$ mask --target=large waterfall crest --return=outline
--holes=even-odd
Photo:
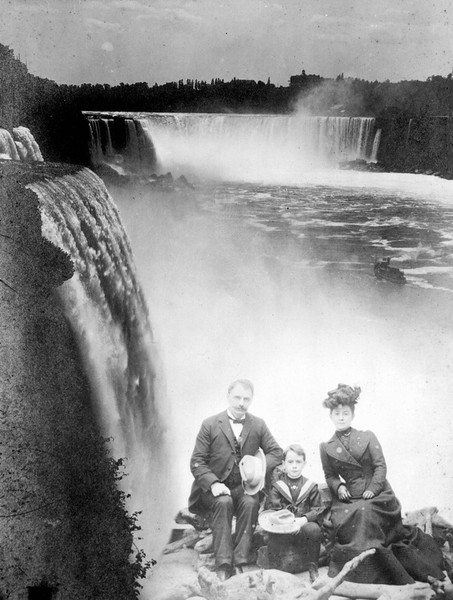
[[[104,435],[112,438],[113,456],[126,458],[129,475],[124,482],[131,494],[131,511],[147,509],[142,528],[148,529],[146,552],[150,556],[162,543],[159,534],[154,535],[153,529],[158,521],[158,507],[153,505],[152,488],[158,484],[159,470],[154,467],[160,462],[159,452],[164,451],[165,423],[159,405],[159,384],[156,372],[157,357],[145,302],[136,274],[129,242],[119,218],[117,210],[101,180],[87,168],[72,174],[31,183],[29,187],[39,197],[43,236],[70,255],[76,269],[73,277],[59,288],[61,303],[74,332],[91,386],[92,394]]]
[[[312,170],[337,167],[339,162],[357,160],[375,160],[379,138],[375,128],[375,118],[355,117],[308,117],[296,115],[257,115],[166,113],[86,113],[90,129],[91,160],[94,165],[107,163],[122,171],[134,170],[142,174],[154,170],[161,173],[169,171],[176,175],[181,174],[204,179],[261,181],[294,180]]]

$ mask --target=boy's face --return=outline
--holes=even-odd
[[[297,454],[293,451],[289,450],[284,461],[284,466],[286,472],[290,478],[297,478],[300,476],[305,465],[305,461],[303,457]]]

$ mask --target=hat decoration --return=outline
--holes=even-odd
[[[241,460],[239,464],[239,468],[242,480],[242,484],[244,489],[244,493],[252,496],[264,488],[266,469],[266,459],[263,451],[260,447],[254,456],[250,455],[245,455]]]
[[[339,383],[337,388],[328,392],[328,397],[323,402],[323,406],[326,408],[332,409],[340,405],[354,406],[358,401],[361,392],[361,388],[357,386],[351,386],[343,383]]]
[[[258,521],[261,527],[266,531],[271,533],[286,534],[297,532],[299,530],[299,526],[296,522],[294,514],[290,511],[286,509],[280,510],[267,510],[260,513],[258,517]]]

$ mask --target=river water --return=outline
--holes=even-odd
[[[225,409],[227,385],[236,378],[249,378],[255,383],[255,396],[250,411],[264,418],[281,447],[298,440],[307,452],[306,476],[323,483],[319,454],[319,443],[330,438],[334,430],[321,401],[340,382],[362,386],[354,427],[373,430],[382,443],[387,462],[389,479],[405,512],[433,505],[452,522],[453,462],[453,411],[449,394],[453,386],[453,183],[431,176],[340,170],[336,164],[346,160],[375,160],[379,136],[373,119],[298,116],[87,113],[91,135],[90,146],[94,165],[105,163],[143,183],[109,188],[130,240],[139,279],[148,305],[158,361],[159,405],[165,412],[162,448],[156,448],[152,469],[144,469],[142,479],[153,478],[153,486],[136,487],[134,506],[143,510],[143,547],[156,558],[156,540],[165,539],[177,511],[186,506],[191,484],[189,460],[202,419]],[[376,280],[373,270],[374,261],[385,256],[404,271],[408,283],[401,285]],[[187,177],[195,189],[158,190],[145,179],[155,171]],[[153,597],[153,586],[143,591],[143,598]]]
[[[165,501],[170,515],[186,505],[191,482],[189,459],[202,419],[226,408],[226,388],[233,379],[247,377],[255,383],[255,398],[250,411],[264,418],[281,446],[300,440],[307,452],[306,476],[323,482],[318,448],[334,431],[327,411],[320,406],[328,391],[341,382],[362,386],[354,427],[373,430],[382,443],[388,466],[388,478],[406,511],[434,504],[445,517],[452,518],[450,494],[453,490],[452,390],[453,384],[453,183],[427,176],[326,170],[314,172],[290,186],[272,181],[195,181],[195,191],[157,192],[142,188],[110,189],[131,242],[163,365],[169,421],[169,457],[163,468],[169,477]],[[373,275],[374,259],[386,256],[406,272],[405,286],[379,281]]]

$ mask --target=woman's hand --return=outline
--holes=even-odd
[[[340,501],[345,502],[349,502],[351,498],[351,496],[347,488],[344,484],[342,484],[338,487],[337,492],[337,494]]]
[[[365,490],[362,495],[362,498],[365,499],[371,499],[375,497],[375,495],[372,491],[368,490]]]

